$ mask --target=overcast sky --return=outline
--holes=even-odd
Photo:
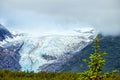
[[[0,0],[0,23],[4,24],[5,25],[9,28],[17,29],[25,31],[45,31],[54,30],[52,29],[60,30],[64,29],[64,30],[73,28],[89,27],[89,26],[94,27],[104,34],[120,34],[120,0]]]

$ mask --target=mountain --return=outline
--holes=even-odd
[[[93,47],[92,49],[93,43],[93,39],[95,38],[97,34],[94,29],[86,29],[88,30],[81,29],[66,31],[62,33],[57,34],[53,34],[41,35],[39,37],[35,37],[30,35],[26,35],[19,33],[13,33],[6,29],[4,26],[0,25],[0,69],[20,70],[25,71],[36,71],[34,72],[43,71],[48,71],[52,72],[59,71],[57,72],[64,71],[78,72],[80,71],[87,70],[87,64],[81,60],[88,58],[91,53],[93,53]],[[101,52],[104,51],[105,51],[108,53],[106,57],[106,62],[104,66],[104,71],[110,71],[114,69],[116,69],[120,70],[120,42],[120,36],[108,36],[98,35],[101,37],[100,40],[100,48]]]
[[[101,52],[106,51],[107,55],[105,58],[106,60],[106,62],[103,68],[104,71],[111,71],[115,69],[120,70],[120,35],[116,36],[104,36],[100,34],[99,37],[100,35],[100,40],[99,44],[100,46],[100,50]],[[93,49],[92,45],[93,47],[93,42],[91,43],[83,49],[80,51],[75,55],[70,59],[72,60],[70,60],[63,65],[62,64],[63,71],[67,71],[76,72],[83,71],[88,69],[87,66],[87,64],[81,60],[84,59],[88,59],[89,56],[92,52],[93,54]]]
[[[21,48],[23,44],[18,42],[13,43],[15,44],[9,44],[8,42],[8,44],[4,46],[0,46],[0,69],[4,69],[15,70],[20,70],[21,69],[21,65],[19,64],[20,56],[19,51]]]
[[[17,41],[16,42],[17,38],[17,35],[16,37],[7,29],[2,25],[0,23],[0,69],[5,69],[16,70],[20,70],[21,67],[19,63],[20,56],[19,51],[21,48],[23,44],[23,42]]]
[[[40,35],[39,37],[35,37],[23,35],[21,36],[14,34],[12,35],[17,35],[10,39],[3,39],[3,40],[0,45],[0,69],[21,70],[24,71],[36,71],[34,72],[43,71],[52,71],[50,72],[58,71],[60,68],[62,72],[62,65],[66,63],[67,61],[71,60],[71,59],[77,52],[81,50],[93,41],[93,40],[96,36],[95,30],[91,28],[92,29],[84,30],[74,30],[63,32],[65,33],[56,34]],[[5,29],[8,33],[8,30],[4,28],[3,28],[0,30]],[[5,33],[7,32],[2,31]],[[6,41],[8,42],[3,42]],[[79,32],[80,31],[82,32]]]
[[[7,38],[13,38],[12,32],[11,34],[4,26],[0,24],[0,41],[2,41],[6,39]]]

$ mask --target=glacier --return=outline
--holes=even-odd
[[[61,68],[62,65],[66,62],[71,59],[73,55],[74,55],[79,51],[81,50],[93,41],[97,34],[94,28],[90,28],[88,29],[83,29],[67,30],[62,32],[49,34],[45,34],[39,35],[39,33],[37,37],[32,36],[34,35],[24,34],[14,33],[13,38],[11,38],[7,37],[6,39],[1,42],[0,41],[0,46],[4,49],[8,51],[13,47],[18,49],[12,49],[12,52],[14,55],[9,54],[11,59],[11,56],[14,60],[10,62],[14,63],[15,60],[17,63],[17,67],[18,66],[20,67],[16,69],[18,70],[19,69],[23,71],[32,71],[36,72],[43,71],[47,71],[54,72]],[[19,57],[19,59],[16,58],[16,55],[20,56]],[[11,66],[10,68],[7,69],[11,69],[12,68],[14,70]],[[13,67],[15,64],[12,64]],[[6,51],[5,53],[7,53]]]
[[[86,46],[91,42],[92,42],[95,37],[96,37],[95,30],[91,29],[93,30],[85,31],[86,32],[73,31],[73,33],[71,33],[72,31],[69,33],[49,35],[43,35],[39,37],[35,38],[31,37],[27,37],[23,39],[20,39],[24,41],[24,43],[22,47],[19,52],[20,52],[21,58],[19,62],[21,66],[21,70],[24,71],[33,71],[35,72],[42,71],[42,67],[43,65],[47,65],[52,64],[58,62],[62,65],[63,64],[69,59],[77,52],[84,48]],[[54,72],[54,69],[53,70]]]

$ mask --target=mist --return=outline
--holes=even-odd
[[[120,0],[0,0],[0,23],[5,25],[6,26],[11,29],[17,29],[26,32],[35,33],[35,32],[39,33],[44,32],[58,32],[63,30],[67,30],[77,28],[89,27],[93,27],[101,33],[105,35],[119,35],[120,33]]]

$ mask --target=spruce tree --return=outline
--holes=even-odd
[[[99,40],[98,36],[95,40],[93,48],[94,48],[94,53],[90,54],[89,59],[90,60],[85,59],[82,61],[85,61],[88,65],[89,70],[87,71],[82,72],[84,73],[80,73],[81,77],[80,75],[80,80],[102,80],[102,76],[103,78],[102,73],[102,68],[105,62],[104,56],[106,55],[106,52],[102,52],[102,54],[100,51]]]

